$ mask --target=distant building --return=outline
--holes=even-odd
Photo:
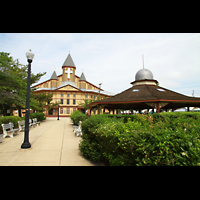
[[[85,76],[83,72],[80,77],[76,75],[75,76],[76,67],[74,63],[70,54],[69,54],[62,66],[62,74],[57,76],[56,72],[54,71],[50,79],[38,84],[34,86],[34,88],[38,88],[33,92],[38,93],[52,93],[53,91],[53,102],[60,101],[59,108],[59,114],[61,117],[68,116],[73,112],[77,110],[82,111],[83,111],[83,107],[79,104],[84,103],[83,99],[90,100],[97,100],[100,91],[100,99],[104,99],[105,97],[109,97],[113,96],[113,94],[109,92],[107,92],[91,83],[87,81]],[[54,117],[58,115],[58,106],[57,106],[48,111],[45,111],[45,115],[49,117],[54,116]]]

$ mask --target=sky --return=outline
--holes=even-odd
[[[39,83],[50,79],[54,69],[58,75],[62,74],[62,66],[70,51],[70,54],[76,66],[76,75],[80,77],[81,73],[84,72],[87,81],[97,86],[102,82],[102,89],[116,94],[121,92],[131,87],[131,82],[135,80],[135,74],[143,67],[142,54],[144,54],[144,68],[149,69],[153,74],[153,78],[158,81],[160,86],[185,95],[191,96],[194,89],[194,97],[200,97],[200,33],[0,33],[0,52],[9,52],[13,59],[18,59],[21,64],[27,64],[25,53],[30,49],[35,55],[32,65],[32,72],[35,74],[41,72],[47,72],[47,74],[40,79]]]

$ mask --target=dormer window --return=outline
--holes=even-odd
[[[157,90],[161,92],[165,92],[165,90],[160,88],[156,88]]]
[[[139,89],[133,89],[133,92],[139,92],[141,90]]]

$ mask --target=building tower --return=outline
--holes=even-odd
[[[62,82],[69,81],[75,82],[75,72],[76,68],[74,63],[72,59],[70,54],[69,54],[62,66],[63,74],[62,78]]]
[[[54,71],[50,79],[50,87],[53,88],[57,88],[58,86],[58,80],[56,72]]]
[[[84,74],[83,71],[79,80],[79,88],[84,89],[86,89],[86,79]]]

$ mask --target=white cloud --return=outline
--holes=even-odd
[[[1,51],[10,52],[14,59],[18,59],[22,64],[26,64],[26,60],[25,53],[31,48],[35,55],[31,70],[35,73],[46,71],[48,73],[40,80],[43,81],[50,78],[55,69],[58,75],[62,73],[61,67],[69,52],[69,50],[76,67],[76,75],[80,76],[83,68],[87,80],[98,86],[101,81],[103,89],[114,93],[118,93],[130,87],[130,82],[134,81],[136,72],[142,68],[142,54],[144,54],[144,64],[146,68],[152,71],[154,78],[158,80],[162,86],[172,90],[180,89],[182,93],[191,93],[194,83],[196,92],[199,88],[200,62],[199,54],[200,50],[200,34],[151,34],[129,34],[115,34],[111,33],[105,34],[101,33],[97,34],[77,34],[71,33],[63,34],[51,33],[53,34],[46,33],[42,34],[38,33],[34,34],[0,34],[0,45]]]

